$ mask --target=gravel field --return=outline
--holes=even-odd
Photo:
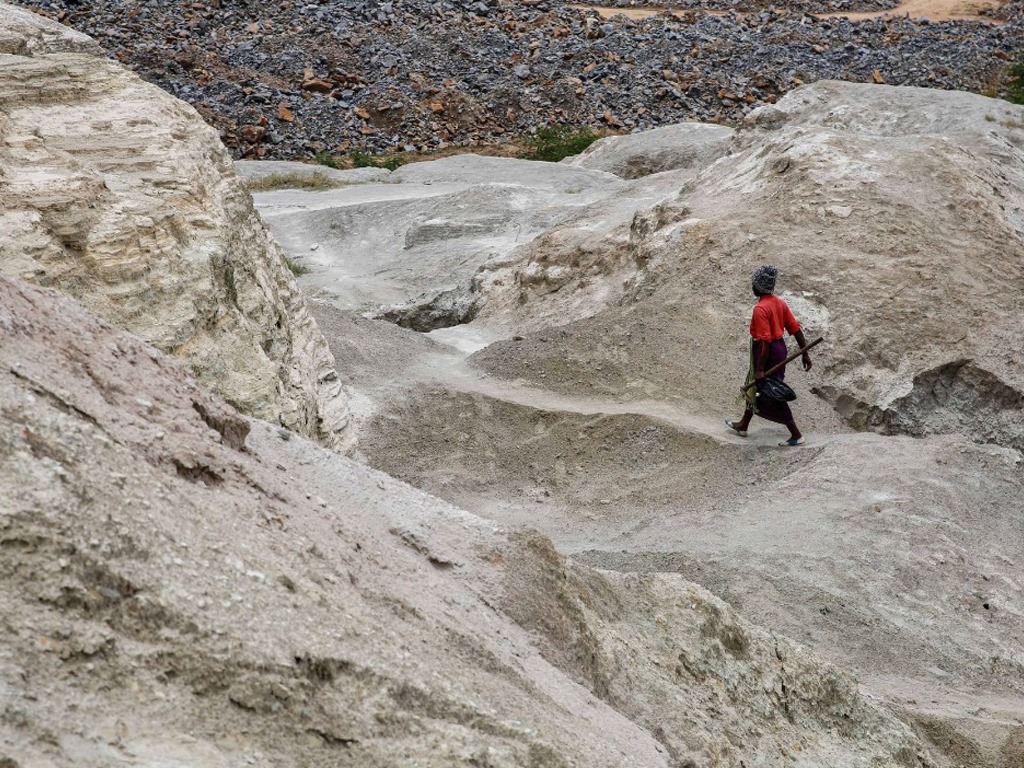
[[[854,21],[809,15],[832,11],[870,11],[892,7],[887,0],[812,0],[775,5],[758,0],[737,4],[715,0],[664,4],[675,11],[644,19],[604,18],[593,8],[583,9],[551,0],[410,0],[406,2],[284,2],[272,6],[247,0],[144,2],[56,0],[19,3],[95,37],[109,53],[145,78],[196,107],[237,158],[308,159],[320,154],[407,152],[499,143],[529,135],[539,125],[560,124],[626,132],[690,120],[732,123],[804,82],[838,79],[985,92],[997,87],[998,74],[1024,38],[1024,3],[1015,0],[979,21],[932,22],[904,17]]]

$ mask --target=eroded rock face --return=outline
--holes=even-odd
[[[390,478],[264,423],[248,421],[203,390],[180,363],[97,319],[69,299],[21,282],[0,278],[0,543],[0,604],[5,622],[0,681],[4,692],[3,757],[17,765],[112,766],[170,759],[200,767],[242,764],[371,766],[477,764],[526,768],[790,765],[933,766],[921,743],[904,724],[858,693],[852,679],[794,644],[741,620],[722,602],[680,577],[607,575],[567,562],[539,534],[506,532]]]
[[[4,4],[0,13],[0,54],[7,54],[28,56],[55,53],[81,53],[102,55],[102,48],[88,36],[60,25],[42,23],[38,15],[29,11]]]
[[[343,450],[348,446],[346,399],[331,356],[276,245],[267,233],[217,137],[192,109],[101,56],[89,39],[24,11],[0,6],[0,171],[0,271],[58,289],[78,299],[102,316],[188,362],[201,379],[238,408]]]
[[[746,213],[737,212],[737,229],[745,226],[758,233],[761,254],[790,273],[789,287],[807,299],[811,316],[829,319],[818,326],[830,336],[822,392],[843,393],[881,412],[881,423],[893,431],[912,434],[957,433],[1021,448],[1024,438],[1018,426],[1000,429],[987,421],[1024,394],[1024,369],[1018,356],[1008,354],[1016,338],[1024,270],[1024,109],[976,95],[822,82],[800,90],[754,116],[732,167],[721,162],[702,186],[745,201]],[[778,209],[773,219],[767,216],[770,206]]]
[[[363,182],[327,192],[283,190],[255,194],[258,208],[289,255],[310,270],[299,281],[304,288],[324,296],[343,309],[376,310],[411,327],[427,330],[469,320],[474,316],[479,275],[500,269],[515,249],[558,223],[570,220],[589,207],[623,189],[624,181],[604,172],[508,158],[462,155],[403,166],[383,179],[363,176]]]
[[[959,432],[978,442],[1007,446],[1024,451],[1024,427],[1019,422],[1018,416],[1024,408],[1024,392],[1005,383],[988,371],[975,365],[973,361],[961,359],[945,363],[916,375],[909,392],[893,400],[884,407],[870,406],[848,394],[829,386],[818,387],[818,392],[831,401],[846,421],[856,428],[876,430],[888,434],[906,434],[915,436]]]

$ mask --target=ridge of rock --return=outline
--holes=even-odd
[[[827,334],[830,352],[822,359],[819,393],[854,427],[915,434],[957,431],[979,440],[1024,449],[1024,430],[1011,415],[1024,401],[1024,367],[1009,351],[1017,333],[1016,308],[1024,283],[1024,209],[1017,203],[1024,192],[1024,108],[973,94],[823,81],[795,90],[773,105],[756,110],[732,141],[727,153],[616,230],[617,240],[598,244],[590,260],[609,267],[601,303],[591,274],[577,269],[579,236],[557,250],[546,243],[547,232],[491,273],[479,274],[481,319],[521,331],[563,325],[566,344],[539,347],[503,341],[480,354],[476,361],[489,370],[519,370],[506,355],[557,357],[570,347],[573,359],[592,355],[590,318],[601,313],[614,328],[632,323],[625,317],[643,311],[678,341],[687,354],[703,356],[709,374],[693,390],[711,392],[727,389],[716,374],[742,355],[738,323],[726,328],[721,307],[735,307],[734,316],[743,317],[744,275],[766,261],[780,267],[785,294],[815,334]],[[673,322],[665,302],[698,308],[710,325],[687,339],[691,324]],[[538,266],[562,276],[556,291],[534,279]],[[673,376],[673,367],[652,359],[651,382]],[[545,362],[532,357],[527,365],[541,371]],[[946,414],[922,416],[936,406]]]
[[[104,317],[189,362],[200,378],[238,408],[343,450],[350,446],[346,398],[332,357],[309,312],[278,247],[265,229],[217,136],[192,109],[105,58],[82,36],[43,18],[3,5],[0,9],[4,66],[0,66],[0,171],[5,181],[0,197],[0,271],[54,287],[78,298]]]
[[[729,127],[702,123],[682,123],[626,135],[599,139],[578,155],[567,158],[561,162],[574,166],[607,171],[625,179],[634,179],[657,173],[686,168],[701,168],[709,164],[727,151],[734,131]]]

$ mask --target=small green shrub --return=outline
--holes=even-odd
[[[578,154],[584,150],[601,136],[588,127],[571,128],[563,125],[554,125],[539,128],[534,136],[529,141],[529,151],[524,155],[525,159],[553,162],[558,162],[567,157]]]
[[[381,168],[393,171],[405,164],[407,161],[402,155],[394,155],[387,157],[376,156],[367,152],[358,150],[354,150],[349,153],[349,157],[353,168],[369,167],[374,168]]]
[[[321,152],[316,155],[314,159],[316,163],[322,165],[335,169],[342,169],[345,167],[338,158],[326,152]]]
[[[1006,73],[1005,88],[1007,101],[1017,104],[1024,104],[1024,52],[1020,52],[1015,62],[1008,67]]]
[[[345,169],[369,167],[374,168],[380,168],[393,171],[410,161],[402,154],[387,156],[378,156],[362,150],[352,150],[343,156],[337,156],[324,152],[317,154],[314,159],[316,163],[335,169]]]
[[[312,270],[299,262],[285,256],[285,263],[289,270],[296,276],[300,276],[308,273]]]
[[[286,173],[273,173],[258,179],[251,179],[246,182],[247,187],[252,191],[257,192],[286,189],[326,190],[344,186],[344,183],[330,178],[319,170],[311,174],[298,172]]]

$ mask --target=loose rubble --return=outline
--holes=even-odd
[[[113,56],[165,90],[195,106],[237,158],[304,159],[323,153],[416,151],[504,142],[551,123],[596,127],[615,132],[629,132],[690,120],[731,123],[803,83],[831,79],[982,91],[1020,45],[1024,16],[1020,0],[1007,4],[988,21],[930,23],[925,19],[891,18],[857,21],[808,15],[819,12],[880,10],[890,5],[883,0],[809,0],[778,7],[755,0],[740,6],[720,0],[672,3],[673,11],[645,19],[604,18],[596,11],[548,0],[419,0],[352,4],[336,0],[263,4],[249,0],[142,2],[126,12],[124,3],[102,0],[84,10],[76,0],[20,3],[95,37]]]

